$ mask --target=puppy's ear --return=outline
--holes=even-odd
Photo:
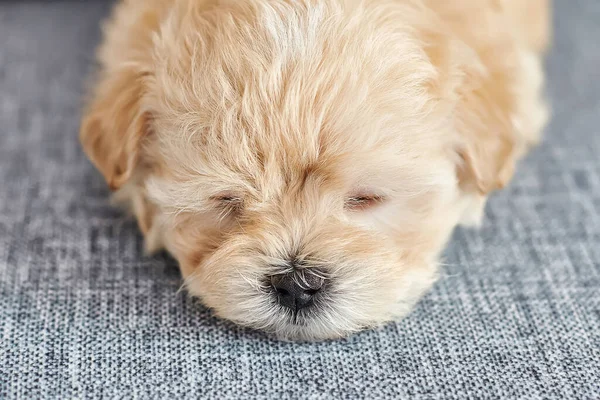
[[[466,75],[465,79],[470,80],[470,84],[459,94],[460,98],[455,112],[456,124],[456,131],[459,136],[456,150],[460,158],[460,162],[457,168],[457,174],[461,187],[470,191],[476,190],[480,195],[486,195],[495,190],[503,188],[511,180],[514,170],[517,157],[517,147],[516,136],[511,119],[511,112],[513,100],[508,92],[509,88],[501,85],[510,85],[506,77],[498,76],[485,76],[478,73]],[[472,84],[480,85],[473,89]]]
[[[504,187],[511,179],[520,146],[513,122],[513,117],[517,99],[514,93],[514,82],[511,61],[511,52],[500,46],[479,52],[459,41],[430,33],[427,52],[439,75],[433,88],[436,98],[449,102],[453,129],[456,135],[453,142],[453,150],[458,156],[457,177],[463,190],[485,195],[494,190]]]
[[[144,91],[144,75],[132,70],[123,69],[118,71],[111,71],[109,75],[104,76],[96,85],[96,90],[89,108],[83,118],[80,131],[80,140],[85,153],[102,174],[107,182],[111,190],[117,190],[130,178],[138,162],[141,144],[148,131],[149,113],[142,110],[140,106],[140,101]]]

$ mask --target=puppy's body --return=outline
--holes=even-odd
[[[529,0],[526,14],[520,0],[445,1],[439,0],[131,0],[120,3],[105,30],[105,40],[99,52],[100,73],[80,132],[84,148],[116,194],[136,215],[150,251],[164,247],[179,260],[187,288],[223,317],[291,339],[320,339],[341,336],[403,316],[435,279],[437,259],[456,223],[478,224],[488,194],[509,182],[516,162],[536,140],[546,120],[546,109],[540,95],[542,83],[541,58],[548,41],[548,6],[545,0]]]

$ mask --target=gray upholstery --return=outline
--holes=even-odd
[[[600,52],[600,3],[596,0],[556,0],[556,43],[548,62],[549,90],[555,113],[544,143],[522,164],[511,187],[492,198],[482,231],[458,230],[447,252],[441,280],[406,320],[341,341],[310,344],[283,343],[212,317],[209,311],[177,291],[181,282],[176,264],[166,256],[143,257],[141,238],[134,224],[109,205],[106,185],[79,149],[77,135],[85,73],[89,70],[100,18],[107,14],[109,4],[101,1],[15,1],[0,2],[0,398],[198,398],[376,398],[447,399],[476,398],[583,399],[600,398]]]

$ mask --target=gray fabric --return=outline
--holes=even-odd
[[[374,332],[365,332],[343,341],[309,344],[281,343],[217,319],[196,302],[176,293],[181,281],[176,264],[166,256],[144,258],[141,239],[134,224],[109,205],[105,184],[83,155],[76,140],[83,82],[98,35],[98,19],[108,11],[108,2],[0,2],[0,398],[184,398],[377,398],[450,399],[471,398],[600,399],[600,160],[600,3],[596,0],[557,0],[555,48],[548,62],[550,96],[554,105],[554,118],[543,144],[521,165],[512,187],[494,196],[481,232],[458,230],[446,254],[442,279],[407,319]]]

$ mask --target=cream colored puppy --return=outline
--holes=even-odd
[[[314,340],[339,337],[404,316],[435,279],[439,255],[457,223],[478,224],[488,194],[510,181],[516,162],[536,140],[548,116],[540,94],[542,83],[541,57],[548,40],[548,1],[544,0],[128,0],[120,2],[105,29],[105,39],[99,51],[100,70],[82,123],[81,140],[86,153],[105,178],[118,199],[127,204],[137,218],[149,251],[165,248],[179,261],[187,290],[224,318],[275,334],[282,339]]]

